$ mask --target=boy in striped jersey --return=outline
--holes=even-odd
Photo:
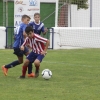
[[[22,45],[20,49],[23,50],[24,50],[25,46],[30,45],[31,49],[32,47],[32,52],[28,55],[23,65],[22,70],[22,76],[21,74],[20,78],[25,78],[27,67],[27,65],[28,67],[30,63],[34,63],[36,69],[35,72],[35,77],[38,77],[39,75],[39,68],[40,64],[42,61],[42,60],[46,54],[49,44],[49,40],[42,37],[36,34],[34,34],[33,28],[31,26],[27,26],[25,30],[25,31],[27,35],[27,37]],[[45,47],[44,45],[45,42]]]
[[[34,21],[30,22],[28,25],[32,27],[34,31],[35,34],[41,35],[41,32],[44,36],[48,30],[47,28],[44,28],[44,23],[40,22],[40,13],[35,13],[34,16]],[[28,68],[28,77],[32,77],[33,75],[32,70],[32,66],[31,66],[29,67]]]

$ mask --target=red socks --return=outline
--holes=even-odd
[[[25,76],[26,75],[27,67],[28,66],[23,66],[22,69],[22,76]]]

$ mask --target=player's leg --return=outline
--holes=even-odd
[[[35,73],[35,77],[38,77],[39,76],[39,72],[40,64],[42,61],[44,57],[44,55],[38,54],[37,53],[37,57],[35,61],[34,60],[35,69],[36,67]]]
[[[14,48],[14,54],[17,56],[18,60],[16,60],[11,63],[7,65],[5,65],[5,68],[10,68],[15,67],[15,66],[23,63],[23,51],[20,50],[20,48]]]
[[[33,78],[34,77],[34,73],[32,71],[32,63],[29,63],[28,66],[28,75],[26,76],[31,77]]]
[[[22,68],[22,76],[21,74],[20,78],[25,78],[26,73],[27,69],[27,66],[29,66],[29,68],[32,63],[32,61],[33,63],[36,58],[36,55],[35,57],[34,52],[32,52],[27,56]]]
[[[33,77],[34,76],[32,72],[32,63],[29,63],[28,68],[28,77]],[[29,50],[26,46],[24,52],[25,56],[29,55]]]
[[[26,60],[25,60],[23,65],[22,68],[22,76],[21,74],[20,78],[25,78],[26,73],[28,64],[31,62],[26,58]]]
[[[18,60],[16,60],[10,63],[11,64],[3,65],[2,68],[3,72],[6,77],[7,75],[8,69],[11,68],[15,67],[15,66],[23,63],[23,52],[18,48],[14,48],[14,53],[18,58]]]

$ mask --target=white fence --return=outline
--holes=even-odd
[[[54,31],[54,36],[53,45],[53,49],[68,49],[83,48],[100,48],[100,28],[94,28],[96,27],[89,28],[85,28],[79,27],[75,28],[77,27],[71,28],[73,27],[68,28],[64,27],[53,27]]]
[[[55,27],[59,26],[60,27],[64,26],[63,27],[65,26],[63,25],[70,27],[100,27],[100,0],[88,0],[87,5],[88,3],[88,9],[78,9],[78,6],[74,4],[67,3],[68,1],[71,2],[69,1],[74,1],[76,4],[77,0],[57,0],[56,4],[56,8],[55,23]],[[68,5],[68,8],[65,7]]]
[[[0,27],[0,49],[5,49],[6,43],[6,28],[4,27]]]

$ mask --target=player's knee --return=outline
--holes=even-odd
[[[29,60],[27,58],[24,63],[24,66],[28,66],[29,62]]]
[[[23,58],[22,57],[18,57],[18,60],[21,65],[23,62]]]
[[[39,60],[35,60],[34,63],[34,65],[39,66],[40,65],[40,61]]]
[[[22,62],[24,61],[19,61],[20,64],[24,63]]]

